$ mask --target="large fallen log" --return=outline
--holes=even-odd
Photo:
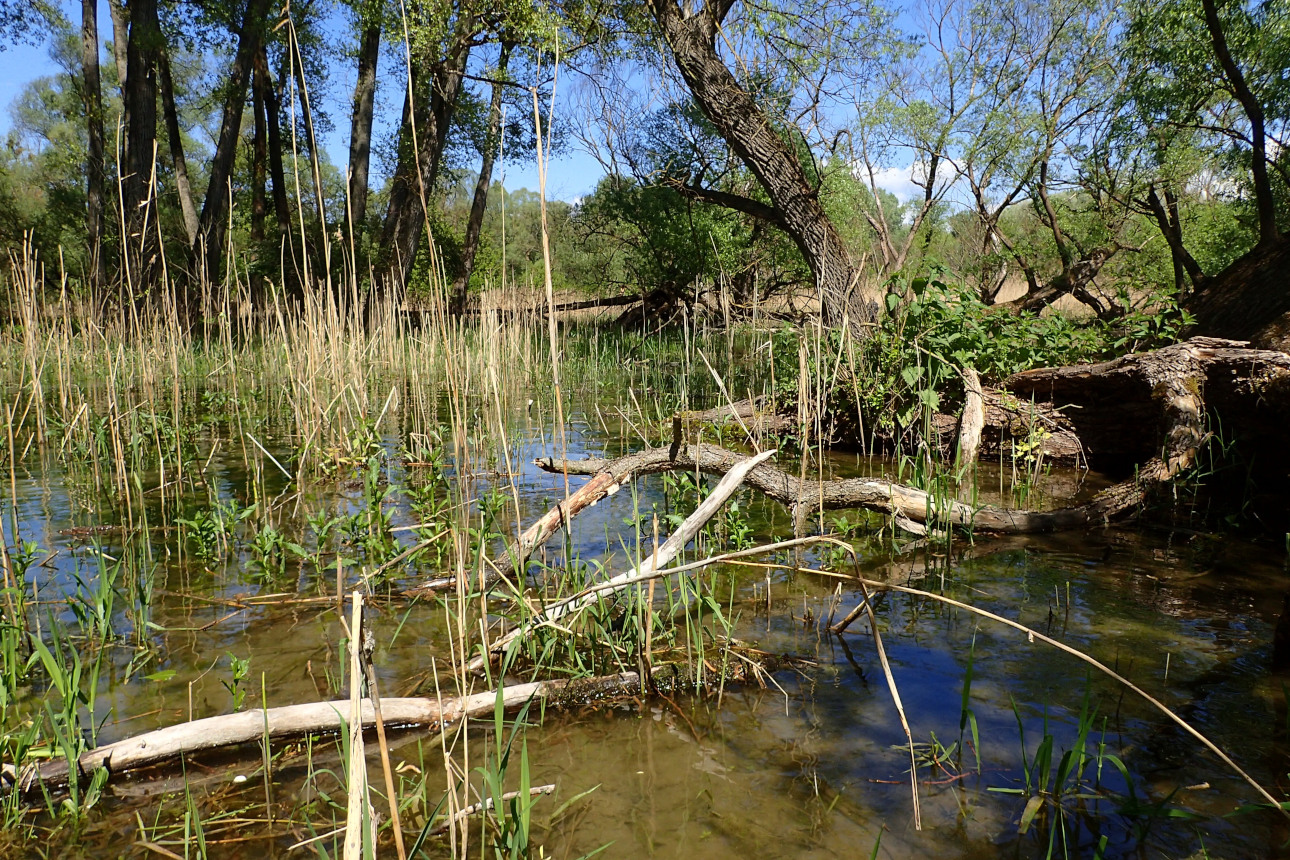
[[[257,742],[266,737],[272,740],[339,732],[347,722],[351,702],[339,700],[248,711],[186,722],[112,743],[83,753],[76,763],[80,773],[86,776],[104,767],[110,778],[173,761],[184,756]],[[506,686],[500,692],[504,708],[511,711],[538,699],[550,706],[579,705],[606,697],[639,695],[643,690],[641,676],[634,671],[583,680],[561,679]],[[441,730],[466,718],[492,716],[500,693],[494,690],[445,700],[424,697],[382,698],[380,704],[384,722],[389,727],[428,727]],[[66,784],[70,770],[67,760],[59,759],[33,765],[16,774],[18,789],[25,792]],[[686,681],[684,668],[668,664],[653,668],[651,679],[654,689],[668,689]],[[370,698],[362,701],[362,720],[364,729],[375,726],[375,714]],[[9,772],[6,783],[16,776]]]
[[[1206,418],[1232,439],[1241,438],[1253,453],[1256,449],[1267,464],[1286,464],[1285,428],[1290,420],[1290,356],[1283,352],[1248,348],[1247,343],[1202,336],[1150,352],[1132,354],[1101,363],[1024,371],[1005,380],[1003,386],[1019,398],[1048,402],[1062,410],[1093,463],[1119,461],[1128,467],[1168,450],[1171,474],[1189,464],[1206,431]]]
[[[1124,513],[1144,501],[1144,491],[1135,481],[1110,487],[1086,504],[1049,511],[1011,510],[988,506],[974,506],[886,480],[864,479],[806,480],[764,462],[749,471],[744,483],[787,506],[793,514],[796,532],[801,534],[812,511],[860,508],[894,516],[899,525],[914,533],[923,533],[927,527],[953,526],[1000,533],[1034,533],[1099,524]],[[711,475],[723,475],[748,459],[745,455],[704,443],[646,450],[612,460],[593,458],[579,460],[539,459],[535,463],[546,471],[585,475],[611,474],[629,477],[673,471],[696,471]]]

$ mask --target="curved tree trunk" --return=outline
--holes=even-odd
[[[1206,278],[1205,289],[1192,295],[1186,305],[1197,320],[1189,333],[1247,341],[1260,348],[1290,350],[1290,242],[1283,238],[1271,243],[1261,244],[1217,274]]]
[[[732,2],[707,2],[695,12],[691,4],[680,5],[674,0],[648,0],[649,7],[662,32],[680,72],[699,106],[769,195],[775,210],[774,222],[793,239],[814,276],[821,299],[825,324],[831,327],[853,326],[876,319],[876,308],[858,296],[858,273],[792,149],[786,144],[753,97],[739,83],[719,56],[714,39]]]

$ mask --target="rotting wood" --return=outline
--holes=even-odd
[[[963,527],[998,533],[1023,534],[1092,527],[1136,511],[1154,488],[1191,466],[1204,439],[1204,415],[1216,411],[1227,427],[1239,427],[1244,435],[1279,441],[1290,418],[1290,354],[1247,348],[1244,342],[1195,337],[1187,342],[1102,363],[1025,371],[1007,379],[1005,392],[981,387],[984,428],[980,452],[997,450],[1007,438],[1029,438],[1046,462],[1085,462],[1088,457],[1127,458],[1138,467],[1134,477],[1104,490],[1085,504],[1048,511],[1013,510],[972,506],[887,481],[867,479],[805,481],[764,463],[749,473],[747,484],[790,507],[797,532],[813,512],[857,507],[891,515],[898,526],[914,534],[924,534],[929,525]],[[608,495],[635,476],[677,470],[696,470],[715,475],[726,474],[743,455],[709,445],[681,445],[675,425],[672,445],[611,460],[595,458],[568,462],[569,475],[593,475],[593,479],[538,520],[474,584],[485,590],[512,573],[568,519]],[[720,409],[679,414],[681,422],[764,415],[760,402],[742,401]],[[412,597],[452,587],[454,577],[428,581],[405,592]],[[561,471],[563,463],[547,458],[535,462],[546,471]],[[947,416],[943,436],[957,439],[957,421]],[[1138,432],[1125,433],[1126,424]]]
[[[348,699],[247,711],[181,723],[113,743],[82,753],[77,763],[80,773],[87,776],[100,768],[106,768],[110,779],[131,772],[161,765],[184,756],[258,742],[265,737],[274,740],[341,731],[349,711]],[[634,671],[588,679],[559,679],[512,685],[501,689],[502,706],[511,711],[537,699],[550,706],[581,705],[597,700],[640,695],[643,686],[640,674]],[[498,691],[492,690],[462,697],[441,700],[425,697],[382,698],[381,708],[386,726],[446,728],[467,718],[491,717],[498,702]],[[70,766],[61,759],[29,766],[16,775],[18,788],[25,793],[66,784]],[[685,667],[669,664],[653,668],[649,682],[655,689],[675,689],[693,681]],[[371,729],[376,721],[371,699],[363,699],[361,709],[363,729]],[[14,773],[6,773],[4,783],[13,782]]]
[[[970,468],[976,461],[984,425],[984,396],[980,378],[976,371],[970,368],[964,368],[962,372],[965,392],[964,406],[960,417],[958,437],[958,459],[962,468]]]
[[[1101,363],[1029,370],[1010,376],[1003,385],[1018,397],[1050,402],[1060,408],[1093,460],[1119,457],[1136,463],[1167,449],[1170,475],[1189,463],[1203,435],[1205,414],[1216,417],[1226,431],[1254,441],[1264,455],[1284,454],[1283,432],[1290,415],[1290,356],[1283,352],[1250,348],[1243,342],[1201,336],[1150,352],[1132,354]]]

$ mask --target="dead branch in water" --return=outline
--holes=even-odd
[[[662,545],[640,566],[606,581],[599,590],[617,590],[639,581],[669,562],[689,544],[743,482],[747,474],[776,453],[773,449],[743,460],[728,471],[715,489]],[[492,658],[498,657],[510,643],[538,625],[557,619],[595,603],[597,595],[588,595],[553,605],[493,643],[489,653]],[[478,671],[484,667],[484,656],[476,656],[467,665],[468,671]]]
[[[338,732],[345,726],[350,707],[348,699],[247,711],[186,722],[129,738],[83,753],[77,762],[78,771],[85,777],[104,767],[111,778],[173,761],[188,755],[257,742],[266,737],[272,740]],[[512,711],[534,700],[544,700],[548,705],[577,704],[614,697],[640,695],[644,686],[638,672],[623,673],[582,680],[560,679],[513,685],[500,690],[503,706]],[[380,703],[384,724],[391,727],[428,727],[441,730],[465,719],[493,715],[499,692],[494,690],[457,698],[441,700],[425,697],[382,698]],[[19,791],[28,792],[67,783],[70,768],[66,760],[54,760],[27,767],[18,773],[6,772],[4,782],[16,780]],[[651,686],[661,689],[680,686],[689,680],[683,667],[665,664],[652,670]],[[375,726],[375,713],[370,698],[361,702],[362,725],[365,730]]]
[[[1050,511],[1011,510],[988,506],[977,507],[886,480],[864,479],[804,480],[765,462],[750,470],[744,482],[790,508],[799,533],[811,511],[862,508],[893,516],[907,530],[920,534],[929,526],[954,526],[1008,534],[1035,533],[1095,525],[1128,511],[1142,501],[1145,494],[1135,481],[1109,487],[1087,504]],[[592,458],[573,461],[545,458],[535,461],[541,469],[557,472],[567,469],[569,474],[607,474],[635,476],[681,470],[722,476],[748,459],[745,455],[705,443],[681,446],[674,455],[668,448],[653,448],[612,460]]]

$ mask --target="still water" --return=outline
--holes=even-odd
[[[1252,857],[1289,855],[1290,824],[1273,811],[1240,811],[1257,797],[1239,777],[1140,696],[1036,639],[926,596],[875,592],[877,625],[915,741],[921,830],[915,827],[910,755],[866,616],[838,636],[827,629],[863,599],[855,584],[811,572],[815,568],[853,569],[823,550],[757,567],[716,567],[699,574],[740,641],[795,662],[755,685],[533,714],[523,735],[533,783],[557,786],[533,808],[534,838],[548,857],[580,857],[606,845],[605,857]],[[377,496],[401,547],[412,546],[418,515],[400,489],[423,481],[398,427],[375,438],[382,472],[365,483],[359,467],[331,478],[295,484],[269,466],[249,471],[243,450],[206,446],[202,488],[181,496],[147,493],[160,476],[141,475],[138,508],[126,523],[108,491],[46,449],[17,461],[11,481],[18,538],[38,545],[24,582],[38,624],[77,626],[68,596],[93,593],[111,559],[135,559],[115,588],[115,638],[105,648],[93,712],[100,744],[189,718],[343,696],[333,569],[292,556],[275,568],[256,547],[267,524],[307,552],[322,544],[307,522],[320,511],[353,521]],[[1161,526],[925,544],[891,536],[876,522],[856,533],[860,571],[867,577],[942,595],[1009,618],[1093,656],[1174,710],[1278,796],[1289,778],[1284,673],[1273,667],[1272,642],[1288,593],[1284,546]],[[336,842],[290,847],[331,829],[343,799],[335,741],[274,749],[281,758],[266,781],[259,751],[192,762],[181,775],[116,782],[69,843],[55,852],[96,856],[194,856],[178,822],[190,803],[206,821],[204,839],[210,856],[304,856]],[[541,515],[563,492],[562,480],[530,465],[557,445],[549,416],[529,401],[506,415],[506,454],[444,459],[444,480],[468,484],[472,499],[498,489],[497,520],[505,534]],[[395,593],[434,568],[426,561],[375,588],[376,665],[385,695],[433,694],[434,674],[452,660],[452,614],[444,601],[407,602]],[[651,476],[578,517],[568,543],[552,542],[544,561],[558,568],[574,557],[624,571],[637,541],[648,542],[653,512],[669,513],[660,478]],[[572,455],[613,455],[641,447],[637,422],[606,419],[614,403],[573,404],[564,442]],[[405,732],[394,743],[395,762],[428,774],[430,801],[444,786],[441,738]],[[239,510],[258,502],[258,513],[237,522],[228,551],[203,558],[193,547],[200,512]],[[786,511],[746,493],[738,498],[748,526],[760,542],[792,533]],[[841,455],[810,466],[832,476],[881,473],[892,464]],[[289,464],[291,430],[259,430],[259,441]],[[490,736],[480,725],[464,768],[478,766]],[[449,840],[436,836],[424,848],[432,856],[452,856]],[[1088,486],[1097,476],[1056,473],[1052,482]],[[147,613],[138,608],[139,577],[148,580]]]

